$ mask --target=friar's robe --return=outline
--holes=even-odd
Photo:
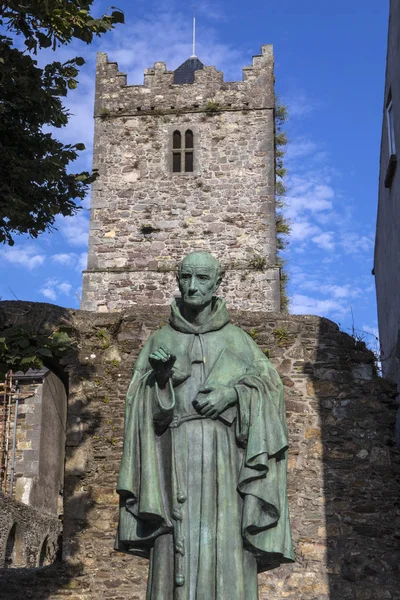
[[[290,530],[286,483],[286,470],[288,441],[282,383],[271,363],[247,333],[230,323],[224,300],[215,297],[211,317],[204,325],[196,327],[183,318],[179,301],[172,304],[169,324],[158,330],[149,338],[139,356],[127,394],[124,447],[117,489],[120,496],[120,516],[116,542],[116,550],[151,558],[147,600],[257,600],[257,573],[294,560]],[[234,386],[239,401],[216,420],[203,417],[196,411],[196,401],[205,396],[198,391],[206,384]],[[149,362],[149,355],[161,346],[176,356],[171,378],[163,390],[159,389]]]

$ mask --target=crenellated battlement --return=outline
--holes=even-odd
[[[214,100],[219,106],[220,110],[266,109],[274,107],[273,56],[272,45],[264,45],[262,49],[262,54],[254,56],[251,65],[243,68],[243,81],[224,82],[224,74],[213,66],[206,66],[194,73],[194,82],[187,84],[174,84],[174,71],[167,69],[166,62],[156,62],[153,67],[144,70],[144,83],[140,85],[129,85],[125,73],[119,72],[117,63],[108,61],[106,53],[97,53],[95,116],[134,114],[140,117],[142,112],[154,111],[173,112],[178,110],[183,112],[206,111],[209,100]]]

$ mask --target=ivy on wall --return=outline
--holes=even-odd
[[[13,326],[2,331],[0,339],[0,378],[4,378],[5,374],[11,369],[14,371],[21,370],[25,372],[30,368],[35,369],[40,369],[44,367],[46,362],[52,359],[59,359],[67,355],[76,342],[71,339],[66,332],[59,328],[54,331],[44,331],[40,333],[34,331],[27,326]]]
[[[276,98],[275,109],[275,185],[276,215],[275,219],[277,243],[277,264],[280,268],[281,311],[288,312],[289,301],[287,291],[288,275],[285,268],[286,263],[281,254],[288,244],[288,236],[290,233],[290,222],[284,217],[283,210],[286,204],[284,199],[287,191],[284,181],[287,172],[284,166],[284,158],[286,150],[287,138],[283,128],[288,116],[287,112],[287,108]]]

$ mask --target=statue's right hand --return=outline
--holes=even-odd
[[[156,376],[157,381],[160,385],[164,386],[170,376],[172,368],[176,360],[176,356],[175,356],[167,350],[161,347],[159,349],[150,354],[149,359],[150,364],[154,371]]]

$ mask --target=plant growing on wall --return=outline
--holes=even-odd
[[[66,332],[61,329],[57,329],[53,332],[49,331],[44,331],[40,333],[35,332],[27,326],[13,326],[2,331],[0,339],[0,377],[3,377],[10,369],[26,371],[30,368],[35,369],[43,368],[44,364],[50,360],[55,359],[59,359],[67,355],[76,342],[71,339]]]
[[[286,205],[284,199],[287,191],[283,181],[287,172],[284,166],[284,156],[286,151],[287,139],[283,126],[287,119],[287,108],[276,99],[275,110],[275,186],[276,212],[276,218],[275,222],[276,226],[277,246],[277,264],[281,270],[280,282],[281,302],[281,310],[287,313],[289,302],[287,292],[288,275],[285,269],[285,262],[281,254],[288,244],[288,236],[290,233],[290,223],[285,217],[283,213],[283,209]]]
[[[262,271],[266,268],[267,264],[267,259],[263,256],[254,256],[253,258],[249,260],[249,266],[254,269]]]
[[[208,115],[212,115],[220,111],[221,109],[219,103],[214,99],[209,99],[205,106],[205,111]]]

